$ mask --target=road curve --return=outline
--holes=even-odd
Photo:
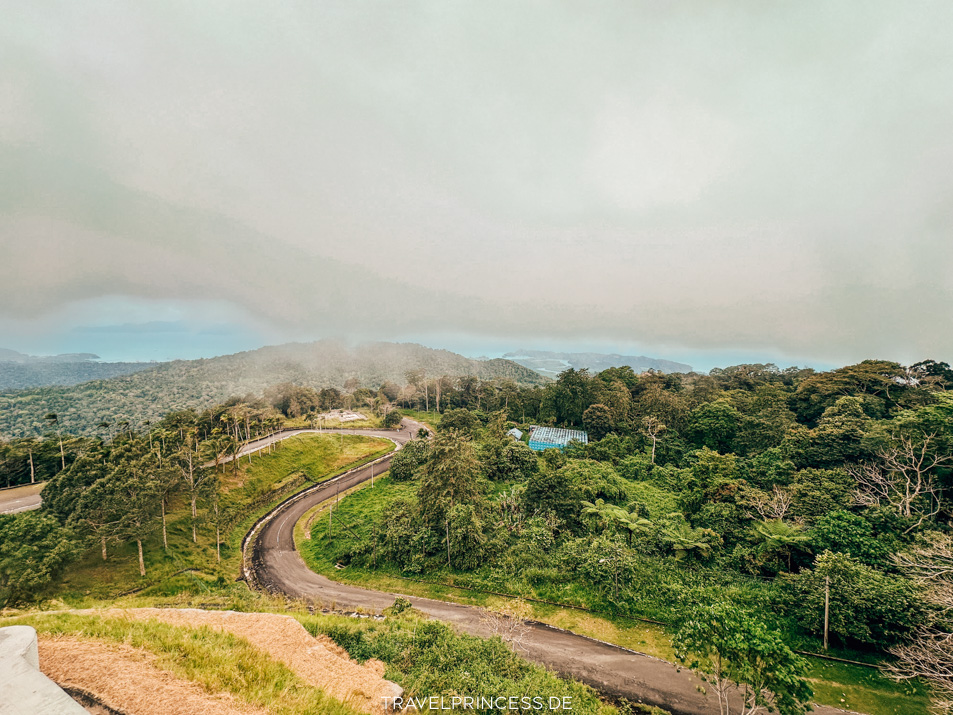
[[[0,514],[12,514],[37,509],[41,506],[42,502],[40,491],[44,485],[43,483],[0,489]]]
[[[587,683],[605,695],[661,707],[676,715],[713,715],[720,712],[716,698],[703,692],[703,683],[688,671],[663,660],[536,622],[530,624],[521,644],[520,655],[548,667],[561,675]],[[306,496],[277,507],[250,538],[250,581],[253,586],[334,609],[379,611],[391,605],[398,594],[375,591],[333,581],[310,570],[295,548],[293,533],[295,524],[313,506],[370,478],[372,471],[379,473],[385,468],[379,463],[353,470],[310,490]],[[434,618],[453,624],[465,632],[484,637],[492,635],[482,608],[410,596],[414,607]],[[394,432],[355,430],[344,433],[387,437],[402,444],[410,438],[410,431]],[[845,711],[815,704],[813,712],[819,715],[834,715]],[[414,432],[423,426],[405,419],[404,425]]]

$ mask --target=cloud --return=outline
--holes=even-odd
[[[71,305],[117,295],[159,306],[175,300],[204,309],[214,301],[226,302],[254,334],[396,338],[421,333],[669,346],[695,350],[752,350],[846,361],[872,356],[953,359],[946,309],[953,294],[953,140],[953,49],[943,31],[953,20],[950,4],[843,3],[822,7],[634,3],[618,1],[593,10],[569,3],[310,4],[30,3],[6,11],[0,41],[0,319],[43,322]]]

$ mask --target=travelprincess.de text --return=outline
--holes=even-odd
[[[416,698],[410,697],[382,697],[385,709],[398,711],[403,710],[422,710],[427,709],[431,711],[448,710],[482,710],[493,709],[501,711],[560,711],[567,712],[572,710],[572,697],[491,696],[454,696],[450,697],[438,696]]]

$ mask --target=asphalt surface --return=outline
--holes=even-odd
[[[39,492],[43,484],[34,484],[0,490],[0,514],[15,513],[36,509],[41,506],[42,500]]]

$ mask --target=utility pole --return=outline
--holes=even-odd
[[[449,521],[445,521],[446,529],[447,550],[448,558],[448,568],[452,568],[451,566],[450,553],[449,530]]]
[[[830,580],[829,576],[825,576],[825,601],[824,622],[823,645],[824,651],[828,650],[829,615],[829,592]]]

